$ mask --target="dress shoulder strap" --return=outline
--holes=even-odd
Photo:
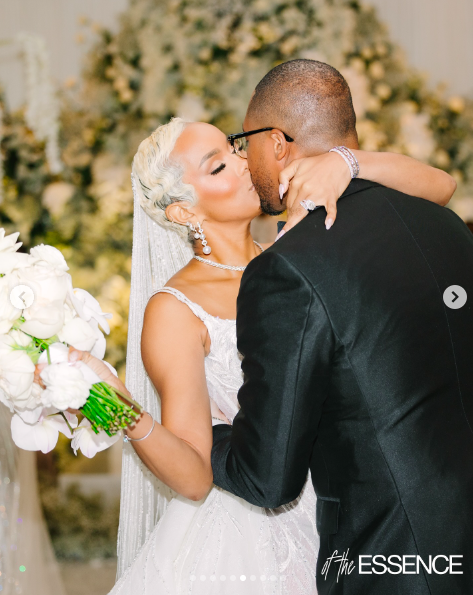
[[[153,293],[150,297],[158,293],[166,293],[172,295],[178,299],[178,300],[187,305],[194,314],[206,324],[210,315],[199,305],[192,301],[180,291],[172,287],[163,287]]]

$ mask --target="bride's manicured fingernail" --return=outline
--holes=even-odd
[[[326,230],[329,230],[333,224],[334,223],[333,219],[328,219],[326,222]]]
[[[286,232],[283,228],[278,234],[275,239],[275,241],[278,241]]]
[[[285,191],[285,186],[282,184],[280,184],[279,187],[279,194],[280,200],[282,203],[284,193]]]

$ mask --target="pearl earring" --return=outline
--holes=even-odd
[[[209,246],[202,228],[200,222],[197,222],[197,228],[190,222],[186,223],[190,229],[194,233],[194,237],[196,240],[201,239],[203,247],[203,253],[208,256],[211,252],[211,247]]]

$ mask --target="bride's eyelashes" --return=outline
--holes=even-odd
[[[220,165],[214,170],[210,172],[212,174],[210,175],[215,175],[219,173],[225,169],[226,165],[227,164],[223,163]]]

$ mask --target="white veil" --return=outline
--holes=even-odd
[[[134,198],[133,240],[130,301],[126,367],[126,386],[133,396],[156,420],[160,420],[160,403],[158,395],[143,366],[140,347],[144,310],[151,295],[159,289],[179,270],[187,264],[193,255],[192,247],[174,231],[162,227],[150,218],[143,209],[147,201],[143,194],[140,183],[135,181],[132,174],[132,183]],[[175,496],[174,492],[159,480],[148,470],[135,453],[131,444],[125,442],[123,454],[120,518],[118,541],[118,556],[117,579],[121,576],[131,563],[163,514],[170,500]]]

